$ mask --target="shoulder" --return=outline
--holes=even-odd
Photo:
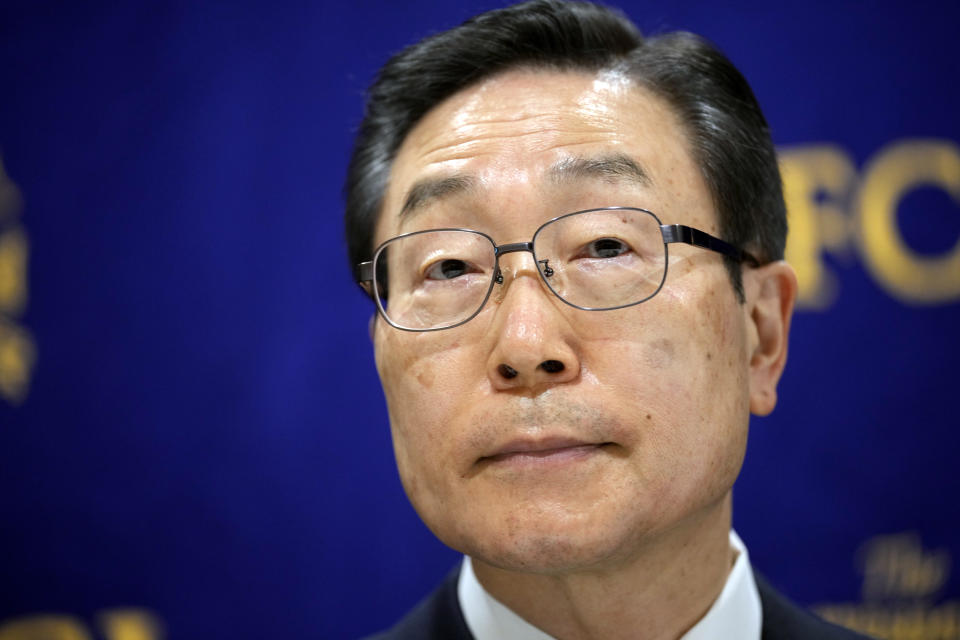
[[[426,597],[391,629],[369,637],[365,640],[473,640],[464,620],[458,600],[457,587],[459,566],[448,574],[439,587]]]
[[[815,616],[792,602],[778,592],[759,574],[754,574],[762,605],[762,640],[867,640],[867,637],[839,626],[827,622]]]

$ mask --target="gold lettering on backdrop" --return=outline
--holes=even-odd
[[[785,257],[797,271],[799,283],[798,297],[802,305],[808,308],[824,308],[831,304],[836,293],[835,279],[822,263],[822,251],[826,249],[838,254],[845,253],[849,244],[851,219],[845,212],[849,209],[851,192],[856,180],[856,170],[850,157],[840,148],[830,145],[811,145],[781,150],[779,156],[785,199],[789,213],[790,229]]]
[[[915,303],[932,303],[960,299],[960,238],[946,255],[930,256],[918,254],[903,242],[897,226],[897,205],[910,191],[923,186],[941,187],[960,207],[960,149],[951,142],[939,140],[910,140],[896,143],[878,153],[865,168],[858,206],[860,236],[866,265],[878,281],[899,299]]]
[[[28,332],[12,323],[8,323],[0,317],[0,396],[7,398],[10,402],[18,402],[23,400],[27,393],[31,372],[36,358],[34,344],[32,338]]]
[[[46,614],[19,618],[0,624],[0,640],[91,640],[95,637],[91,629],[81,620],[61,614]],[[102,612],[98,616],[98,628],[105,640],[161,640],[164,636],[160,621],[152,612],[142,609],[116,609]]]
[[[23,618],[17,619],[0,625],[0,640],[90,640],[91,636],[86,629],[82,622],[71,617],[60,615],[48,615]]]
[[[0,311],[9,316],[19,315],[24,309],[26,305],[27,288],[26,283],[26,270],[28,247],[25,233],[19,227],[0,235]]]
[[[8,178],[0,158],[0,397],[11,403],[17,404],[23,401],[27,395],[36,357],[36,350],[33,338],[27,329],[17,324],[17,320],[25,311],[28,297],[27,284],[27,270],[29,247],[26,231],[17,219],[22,208],[22,200],[18,189]]]
[[[816,606],[813,610],[826,619],[881,639],[896,640],[960,640],[960,601],[935,602],[949,578],[952,560],[947,549],[924,549],[918,534],[913,532],[874,537],[866,541],[859,550],[856,557],[863,577],[861,603],[827,603]]]
[[[918,534],[912,533],[877,537],[867,541],[861,548],[858,555],[864,579],[862,593],[864,600],[911,597],[922,598],[937,593],[943,586],[948,578],[951,564],[950,554],[948,550],[924,551]]]
[[[141,609],[125,609],[102,612],[98,617],[100,627],[107,640],[157,640],[163,636],[162,626],[158,618],[148,611]]]
[[[786,255],[797,271],[799,283],[798,307],[822,310],[830,305],[838,293],[835,279],[823,261],[826,253],[841,260],[850,260],[857,248],[867,270],[887,293],[901,301],[913,304],[936,304],[960,300],[960,237],[951,250],[942,255],[921,254],[907,245],[897,223],[898,206],[905,196],[917,188],[931,186],[942,189],[958,204],[957,213],[960,217],[960,150],[955,143],[945,140],[901,140],[881,149],[866,163],[862,174],[858,174],[850,155],[835,145],[828,144],[781,148],[779,154],[790,226]]]

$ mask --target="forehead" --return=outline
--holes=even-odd
[[[539,208],[535,203],[543,203],[554,215],[565,212],[551,207],[579,207],[634,205],[657,210],[666,223],[682,209],[685,224],[696,216],[701,226],[714,228],[709,194],[689,150],[688,137],[667,103],[618,72],[582,72],[522,69],[498,74],[459,92],[429,111],[404,139],[393,164],[376,235],[377,242],[409,229],[410,209],[428,209],[434,200],[468,205],[477,216],[485,209]]]

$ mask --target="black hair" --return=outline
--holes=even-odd
[[[682,124],[717,210],[721,237],[732,244],[750,250],[762,263],[782,258],[786,239],[786,214],[777,162],[767,123],[746,80],[728,59],[704,38],[681,31],[645,39],[633,23],[616,10],[590,3],[555,0],[534,0],[476,16],[459,26],[427,38],[402,50],[385,64],[369,90],[364,118],[359,128],[345,184],[345,227],[351,266],[372,257],[374,234],[394,157],[407,135],[424,115],[447,98],[489,76],[511,69],[525,67],[580,71],[621,70],[636,83],[667,101]],[[731,279],[740,300],[743,296],[739,263],[726,259]]]

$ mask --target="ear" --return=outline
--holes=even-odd
[[[753,414],[764,416],[772,412],[777,402],[777,385],[786,363],[790,325],[798,287],[795,273],[789,264],[781,260],[757,268],[744,270],[745,310],[747,316],[750,354],[750,409]]]

